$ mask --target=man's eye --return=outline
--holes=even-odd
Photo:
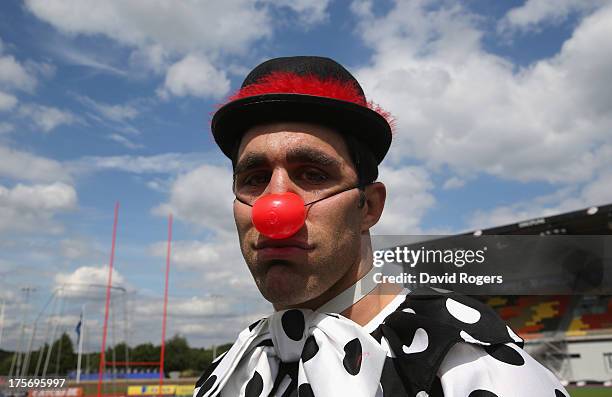
[[[263,184],[267,184],[269,180],[269,176],[270,177],[268,173],[255,173],[257,174],[252,174],[248,176],[243,179],[242,184],[246,186],[259,186]]]
[[[315,169],[307,169],[309,170],[305,170],[302,174],[303,179],[310,183],[322,183],[328,180],[328,176],[324,173]]]

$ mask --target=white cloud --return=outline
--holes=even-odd
[[[200,275],[200,287],[204,287],[208,291],[231,291],[235,293],[256,292],[255,285],[247,266],[242,256],[237,235],[235,232],[232,236],[228,234],[223,237],[208,241],[173,241],[171,248],[171,264],[182,271],[191,271]],[[161,241],[150,246],[151,255],[165,258],[167,254],[167,242]]]
[[[54,160],[32,154],[0,145],[0,176],[19,180],[23,180],[39,182],[68,181],[71,179],[69,174],[62,164]]]
[[[127,2],[119,0],[104,1],[86,0],[55,2],[40,0],[26,0],[26,7],[34,15],[67,35],[103,35],[131,49],[129,64],[140,76],[144,70],[162,74],[170,67],[163,86],[158,90],[161,94],[182,96],[189,95],[217,98],[222,96],[228,91],[229,83],[219,66],[227,67],[226,56],[249,54],[255,42],[272,37],[276,26],[293,25],[296,19],[306,28],[326,20],[329,1],[254,1],[246,0],[204,1],[191,0],[178,2],[167,0],[140,0]],[[65,56],[75,62],[101,70],[118,74],[126,74],[107,62],[95,59],[95,55],[83,55],[73,50],[64,50]],[[279,13],[288,9],[293,12]]]
[[[0,185],[0,232],[24,232],[57,233],[61,231],[61,226],[54,222],[53,215],[74,209],[77,203],[77,194],[73,187],[64,183],[57,182],[50,185],[28,185],[18,184],[11,189]]]
[[[313,1],[300,0],[294,1],[263,1],[255,2],[248,0],[204,1],[191,0],[178,2],[168,0],[139,0],[127,2],[118,0],[100,2],[93,0],[74,0],[58,2],[39,0],[26,0],[26,8],[37,17],[49,23],[59,30],[70,35],[103,35],[134,49],[133,56],[141,66],[149,63],[153,69],[161,69],[168,61],[168,57],[174,54],[185,55],[193,52],[217,56],[221,54],[239,54],[249,50],[254,41],[272,36],[275,24],[292,21],[287,16],[281,21],[275,20],[277,10],[289,8],[301,22],[311,25],[326,20],[329,0]]]
[[[18,340],[12,340],[11,338],[15,337],[20,328],[21,322],[18,316],[10,316],[9,309],[10,311],[11,307],[8,303],[5,307],[5,316],[2,322],[3,333],[2,338],[2,342],[3,346],[16,346]],[[19,311],[15,311],[15,314],[18,315]]]
[[[612,168],[604,169],[593,179],[579,188],[575,187],[562,188],[551,194],[536,197],[532,199],[518,202],[510,205],[503,205],[487,210],[478,210],[469,215],[467,225],[473,229],[481,229],[514,223],[543,216],[550,216],[594,206],[604,205],[612,203],[612,191],[609,187],[612,183]]]
[[[28,186],[19,184],[12,189],[2,188],[3,203],[15,205],[19,208],[32,208],[46,210],[66,210],[74,208],[76,201],[76,193],[72,187],[63,183],[56,183],[49,185],[32,185]]]
[[[5,47],[0,37],[0,111],[6,111],[14,109],[17,105],[19,100],[11,91],[24,91],[28,93],[33,93],[38,85],[38,77],[49,78],[55,73],[55,67],[49,63],[43,62],[36,62],[31,60],[19,61],[13,55],[5,54]],[[0,128],[0,133],[6,132],[6,123],[2,123],[4,128]]]
[[[55,65],[51,64],[52,63],[34,61],[30,60],[26,60],[24,63],[24,66],[31,75],[36,77],[51,78],[55,75],[56,69]]]
[[[590,182],[581,188],[581,191],[579,197],[584,207],[588,206],[608,204],[612,203],[612,189],[609,188],[612,186],[612,168],[605,169]]]
[[[108,265],[103,265],[99,266],[82,266],[69,273],[58,273],[54,278],[56,288],[62,288],[61,292],[62,296],[72,297],[99,296],[103,295],[106,291],[102,288],[95,288],[90,285],[104,286],[107,285],[108,279],[109,269]],[[125,287],[129,286],[126,282],[123,275],[121,274],[113,267],[112,276],[112,285]]]
[[[16,105],[18,101],[16,97],[10,94],[0,91],[0,111],[5,111],[13,109]]]
[[[78,122],[80,120],[73,113],[69,111],[47,106],[35,104],[28,104],[20,106],[19,111],[20,116],[28,118],[39,128],[44,132],[49,132],[61,125],[67,124],[68,125]]]
[[[96,101],[86,96],[78,96],[77,98],[83,103],[105,118],[115,122],[121,122],[131,120],[135,118],[139,115],[140,111],[137,107],[131,104],[125,104],[121,105],[117,104],[110,104]]]
[[[233,218],[232,203],[234,197],[231,189],[232,181],[232,174],[230,168],[210,165],[203,165],[198,168],[177,178],[171,189],[169,202],[161,205],[153,210],[155,214],[164,216],[171,212],[175,217],[188,223],[209,229],[219,234],[235,235],[235,226]]]
[[[113,170],[129,172],[138,174],[155,173],[160,173],[164,174],[171,173],[186,172],[193,169],[204,161],[205,153],[166,153],[164,154],[149,156],[110,156],[106,157],[90,156],[83,157],[77,160],[66,163],[66,168],[70,169],[72,173],[77,174],[108,170]]]
[[[401,164],[407,159],[423,161],[428,170],[435,171],[448,166],[451,172],[466,177],[482,173],[519,181],[545,181],[553,183],[576,183],[588,181],[604,163],[607,153],[605,147],[612,144],[612,95],[608,89],[612,67],[612,40],[611,7],[600,8],[591,15],[583,19],[557,55],[521,69],[502,58],[486,52],[481,43],[483,33],[476,18],[457,3],[430,1],[399,2],[387,13],[379,17],[372,14],[366,2],[355,3],[353,9],[361,19],[356,31],[374,52],[370,65],[356,71],[368,96],[393,113],[398,119],[399,126],[386,164]]]
[[[191,346],[209,346],[214,343],[218,344],[234,341],[238,332],[256,320],[270,314],[272,310],[271,305],[259,295],[247,295],[233,292],[218,294],[209,294],[207,289],[207,294],[201,293],[197,296],[189,297],[169,295],[167,312],[168,318],[168,325],[167,335],[173,335],[177,333],[189,336],[189,342]],[[163,308],[163,298],[158,295],[147,295],[135,294],[130,296],[128,315],[130,330],[130,340],[132,344],[151,341],[152,335],[159,335]],[[121,318],[123,308],[119,305],[117,315]],[[101,321],[102,317],[100,312],[97,318]]]
[[[188,55],[180,61],[174,64],[168,69],[163,89],[159,92],[162,97],[168,97],[169,95],[182,96],[190,95],[199,97],[222,98],[229,92],[230,87],[230,83],[224,71],[217,70],[207,59],[200,56],[192,55]]]
[[[5,86],[3,87],[18,89],[30,92],[34,90],[37,84],[36,78],[26,70],[26,68],[19,63],[12,55],[4,55],[0,57],[0,86]]]
[[[556,23],[563,22],[567,17],[573,13],[582,13],[589,12],[603,5],[609,3],[609,0],[591,0],[587,1],[581,0],[527,0],[523,5],[511,9],[500,22],[498,27],[500,31],[506,31],[515,29],[522,30],[528,30],[533,29],[544,23]]]
[[[68,238],[60,240],[60,250],[63,257],[71,260],[85,258],[92,254],[93,250],[90,243],[83,239],[77,238]]]
[[[447,190],[459,188],[464,186],[466,182],[466,181],[457,177],[451,177],[445,181],[443,185],[443,189]]]
[[[511,205],[506,205],[497,207],[490,210],[479,210],[475,211],[468,217],[467,222],[468,226],[471,230],[482,229],[501,226],[538,217],[554,215],[564,211],[558,211],[554,208],[547,208],[531,203],[526,203],[522,202]]]
[[[250,310],[241,314],[226,318],[211,317],[205,321],[193,321],[177,324],[177,330],[180,334],[189,336],[190,343],[194,342],[199,345],[210,346],[214,343],[218,345],[224,343],[233,342],[237,337],[239,332],[257,320],[269,316],[274,310],[270,307],[265,307],[261,304],[257,311]]]
[[[372,233],[380,235],[415,234],[422,233],[420,226],[422,219],[426,212],[434,206],[435,198],[431,192],[433,185],[427,172],[423,168],[407,166],[396,168],[381,166],[379,180],[384,183],[387,188],[387,196],[384,211],[378,224],[374,226]]]
[[[48,317],[48,321],[55,325],[56,324],[61,327],[70,329],[75,327],[78,323],[81,317],[77,314],[63,314],[61,315],[51,315]],[[93,323],[88,323],[88,326],[93,326]],[[71,335],[71,333],[68,334]]]
[[[271,35],[271,22],[265,9],[248,0],[231,0],[219,2],[186,1],[178,2],[162,0],[150,1],[130,1],[112,0],[103,2],[80,0],[57,2],[50,2],[42,0],[28,0],[25,5],[37,17],[50,23],[59,30],[68,34],[104,35],[123,44],[135,47],[147,47],[154,44],[160,45],[167,51],[185,53],[195,50],[210,52],[226,51],[231,53],[243,51],[254,40]]]
[[[0,135],[5,134],[14,130],[14,126],[12,124],[5,122],[0,122]],[[2,147],[0,147],[0,150],[2,150]],[[1,164],[0,167],[1,169]]]
[[[178,334],[189,336],[189,343],[193,346],[200,346],[230,342],[234,341],[239,332],[254,321],[270,314],[273,310],[270,304],[260,296],[252,282],[251,290],[233,291],[224,291],[210,294],[208,288],[202,287],[198,296],[190,297],[174,296],[170,295],[168,301],[168,335]],[[130,318],[132,328],[136,330],[139,339],[150,340],[150,330],[159,330],[161,322],[163,303],[162,298],[158,296],[140,296],[135,297],[130,304],[133,308]],[[143,334],[137,330],[149,330]]]
[[[214,298],[214,296],[206,297],[194,297],[188,298],[177,298],[169,299],[168,306],[168,315],[172,317],[199,317],[213,315],[228,315],[233,314],[231,310],[232,308],[231,302],[227,299]],[[163,305],[156,300],[148,300],[147,303],[140,304],[135,308],[135,312],[139,315],[146,316],[161,316]]]
[[[100,72],[108,73],[119,76],[126,76],[127,72],[113,65],[111,61],[103,58],[100,54],[92,53],[85,48],[72,48],[67,45],[59,45],[55,44],[50,50],[64,60],[72,64],[88,67]]]
[[[207,321],[205,322],[192,322],[179,325],[177,329],[181,335],[194,336],[201,338],[206,337],[223,335],[228,339],[232,339],[227,335],[229,330],[233,330],[240,331],[240,328],[236,326],[232,327],[228,326],[227,322],[211,321]]]
[[[137,48],[130,54],[129,63],[134,70],[147,71],[151,71],[155,73],[160,74],[166,69],[171,62],[171,54],[160,44],[152,44]]]
[[[146,183],[146,186],[153,190],[164,193],[168,193],[170,190],[173,181],[169,179],[155,178],[154,178]]]
[[[172,244],[172,250],[171,259],[172,263],[177,265],[185,269],[189,269],[193,270],[198,269],[200,270],[207,265],[217,265],[223,259],[224,255],[219,251],[219,247],[209,243],[204,243],[196,241],[174,241]],[[166,257],[167,243],[162,241],[151,246],[151,254],[160,257]]]
[[[2,288],[0,294],[0,300],[5,301],[13,301],[17,300],[17,297],[15,293],[7,288]],[[0,268],[3,272],[6,269],[10,269],[14,266],[13,265],[5,264],[5,262],[1,261],[0,262]],[[7,320],[6,316],[5,318],[5,322]]]
[[[109,139],[119,143],[129,149],[139,149],[144,147],[144,145],[135,143],[129,139],[119,134],[114,133],[109,135]]]
[[[315,1],[309,0],[272,0],[269,4],[279,7],[288,7],[297,14],[299,18],[304,24],[309,25],[320,23],[327,20],[329,16],[327,11],[330,1],[328,0],[319,0]]]

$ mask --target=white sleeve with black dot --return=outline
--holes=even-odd
[[[569,397],[568,393],[553,374],[519,347],[512,343],[508,343],[492,347],[460,342],[453,346],[448,353],[440,366],[437,374],[440,380],[444,397]]]

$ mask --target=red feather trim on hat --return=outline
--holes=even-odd
[[[288,72],[277,71],[269,74],[255,83],[245,87],[229,97],[229,102],[247,97],[259,95],[277,93],[290,93],[310,95],[330,98],[354,103],[368,108],[380,114],[387,122],[390,126],[393,133],[395,128],[395,119],[390,113],[371,101],[366,102],[354,85],[350,82],[346,82],[330,79],[323,80],[316,76],[312,75],[300,75]]]

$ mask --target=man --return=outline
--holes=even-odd
[[[243,256],[262,295],[274,305],[275,313],[247,327],[227,353],[214,362],[197,382],[194,397],[223,396],[425,396],[467,397],[548,396],[569,396],[553,375],[522,350],[523,341],[488,307],[470,298],[442,290],[424,289],[412,291],[372,282],[372,249],[369,231],[382,215],[386,196],[385,186],[377,181],[378,168],[389,148],[392,136],[390,116],[367,100],[359,84],[347,70],[331,59],[316,57],[274,58],[256,67],[246,78],[240,90],[213,115],[212,130],[218,146],[233,162],[234,215]]]

